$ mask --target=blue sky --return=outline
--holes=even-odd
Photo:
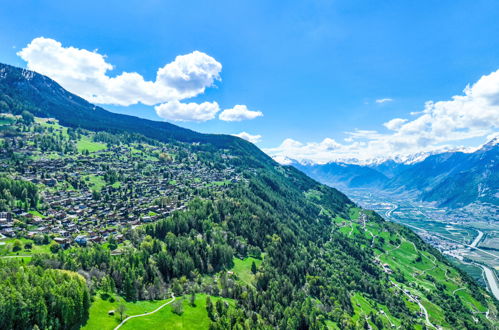
[[[179,125],[203,132],[234,134],[244,132],[262,136],[257,145],[271,153],[286,156],[303,152],[302,159],[313,158],[314,153],[324,153],[317,162],[354,156],[366,150],[379,150],[369,156],[374,158],[385,152],[395,156],[399,149],[411,153],[453,145],[477,145],[497,131],[497,109],[491,100],[488,118],[471,118],[472,123],[457,123],[454,132],[434,131],[415,145],[407,145],[407,140],[415,139],[415,134],[391,141],[404,123],[411,123],[425,107],[427,101],[447,101],[456,95],[463,95],[463,88],[499,70],[499,3],[495,1],[257,1],[140,1],[17,1],[4,2],[0,11],[0,62],[25,67],[34,59],[24,60],[17,53],[38,37],[50,38],[60,43],[62,48],[71,47],[93,51],[106,56],[104,60],[114,67],[105,74],[112,78],[124,72],[137,72],[147,81],[154,81],[158,69],[175,60],[176,56],[198,51],[221,63],[220,80],[213,79],[214,87],[209,87],[192,97],[179,99],[181,103],[217,102],[220,109],[213,119],[200,122],[173,122]],[[120,106],[103,103],[103,107],[114,111],[160,120],[153,105],[140,104]],[[241,121],[220,121],[217,116],[225,109],[231,109],[236,105],[244,105],[252,111],[260,111],[264,115]],[[475,102],[466,107],[466,112],[480,112]],[[391,125],[382,125],[397,117],[407,121]],[[384,139],[391,139],[390,146],[376,147]],[[469,125],[479,125],[473,132],[464,132]],[[492,76],[488,83],[496,88],[496,78]],[[457,138],[455,132],[463,132],[464,139]],[[453,110],[446,104],[445,114]],[[375,100],[390,99],[381,104]],[[484,121],[493,123],[485,128]]]

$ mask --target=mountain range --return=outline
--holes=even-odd
[[[499,206],[499,138],[495,138],[472,152],[453,151],[430,155],[421,161],[410,163],[400,163],[390,160],[376,164],[362,165],[339,163],[334,162],[321,165],[315,164],[301,164],[293,161],[293,165],[319,181],[337,188],[360,188],[381,189],[394,192],[407,191],[416,193],[422,201],[435,202],[440,206],[455,208],[461,207],[477,202],[490,203]]]

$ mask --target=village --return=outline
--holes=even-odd
[[[33,239],[38,236],[47,236],[64,247],[74,244],[85,245],[89,242],[102,243],[112,236],[119,242],[123,240],[123,229],[155,221],[185,207],[187,203],[204,189],[212,193],[223,190],[242,179],[226,162],[228,158],[221,150],[216,167],[209,162],[199,158],[197,153],[191,151],[189,144],[174,145],[164,144],[151,145],[144,143],[119,144],[111,145],[92,141],[92,135],[82,135],[76,142],[76,152],[65,153],[48,150],[42,151],[38,142],[49,134],[53,136],[68,130],[54,124],[55,129],[23,132],[13,137],[3,136],[3,147],[0,152],[1,167],[0,171],[15,179],[31,182],[39,187],[40,206],[35,210],[17,207],[0,213],[0,234],[6,237]],[[23,159],[21,167],[18,160]],[[14,154],[17,161],[12,161]]]

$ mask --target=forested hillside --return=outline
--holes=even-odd
[[[8,194],[17,196],[17,187],[24,187],[19,196],[4,203],[1,210],[13,215],[14,220],[0,225],[8,236],[0,247],[2,261],[0,287],[2,295],[16,297],[0,302],[0,328],[35,328],[69,329],[77,325],[88,328],[113,329],[124,316],[150,312],[136,307],[170,299],[172,292],[176,301],[170,308],[148,317],[149,326],[174,328],[178,319],[196,311],[200,323],[212,329],[379,329],[393,327],[416,329],[441,327],[449,329],[489,329],[497,324],[498,302],[407,228],[385,221],[375,213],[358,207],[337,190],[318,183],[294,168],[277,164],[250,143],[231,137],[202,136],[200,141],[174,139],[174,133],[166,139],[155,139],[162,131],[153,123],[147,136],[133,129],[103,132],[99,127],[65,127],[67,114],[51,119],[30,116],[29,109],[39,115],[38,103],[51,102],[54,93],[72,99],[60,87],[40,76],[36,78],[25,72],[26,79],[41,79],[36,100],[18,92],[17,87],[9,89],[10,104],[0,120],[1,146],[2,178]],[[70,110],[83,118],[87,115],[76,106]],[[16,94],[16,100],[29,99],[32,104],[11,102]],[[5,89],[20,80],[1,82]],[[42,87],[51,91],[47,101]],[[134,117],[124,116],[129,123],[135,123]],[[223,148],[219,141],[230,141]],[[197,297],[206,297],[201,305]],[[184,311],[184,299],[190,302]]]

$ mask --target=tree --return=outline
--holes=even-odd
[[[210,297],[208,296],[206,299],[206,308],[209,318],[214,321],[214,307]]]
[[[59,244],[58,244],[54,242],[50,244],[50,251],[55,254],[56,253],[60,250],[60,248]]]
[[[23,111],[21,114],[22,120],[23,118],[24,123],[28,125],[33,123],[34,122],[34,118],[33,114],[28,111]]]
[[[183,306],[183,299],[181,299],[174,301],[172,304],[172,312],[180,316],[181,315],[182,315],[184,311]]]
[[[117,310],[117,311],[120,315],[120,321],[123,321],[123,315],[125,314],[126,310],[126,306],[122,303],[118,305]]]
[[[17,252],[21,250],[22,250],[22,242],[19,240],[15,240],[13,244],[13,248],[12,250],[13,252]]]
[[[251,271],[254,275],[255,273],[256,275],[257,269],[255,262],[253,261],[251,265]]]
[[[190,305],[193,307],[197,306],[196,305],[195,303],[196,295],[194,291],[193,290],[190,296]]]

